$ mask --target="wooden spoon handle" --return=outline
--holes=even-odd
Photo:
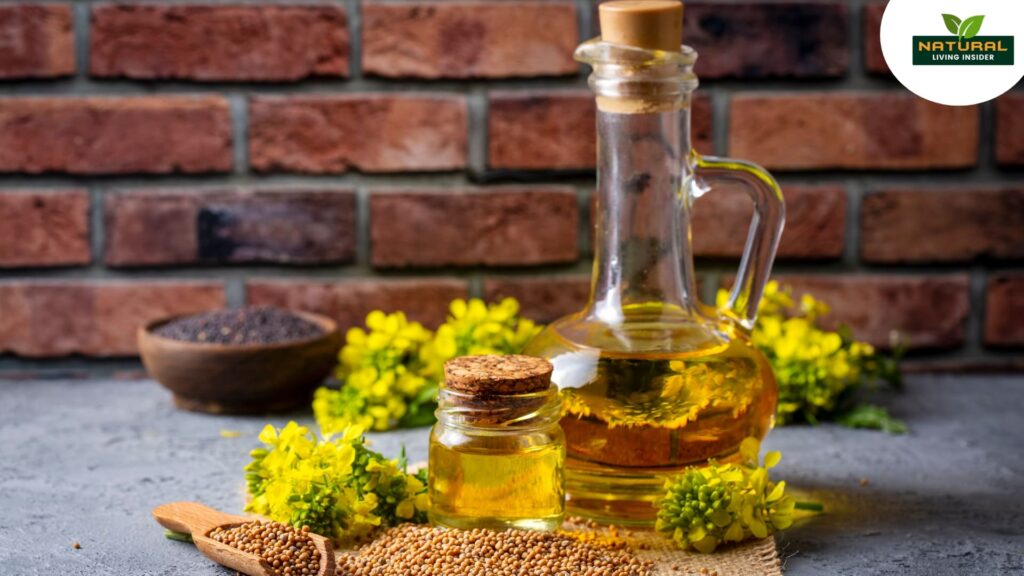
[[[195,536],[206,536],[209,531],[216,526],[236,524],[253,520],[242,516],[232,515],[221,512],[195,502],[175,502],[162,505],[153,509],[152,514],[158,523],[168,529],[180,532],[189,533]]]

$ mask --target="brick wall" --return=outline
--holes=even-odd
[[[134,354],[133,327],[147,318],[229,304],[276,304],[321,311],[354,325],[372,308],[401,309],[429,324],[443,320],[446,302],[457,296],[517,296],[528,314],[545,321],[578,307],[586,295],[591,243],[589,207],[594,159],[594,110],[582,70],[569,56],[579,41],[596,34],[594,4],[588,0],[402,0],[204,3],[7,2],[0,6],[0,368],[65,364]],[[835,319],[852,325],[861,337],[882,345],[899,329],[917,361],[943,366],[1019,366],[1024,343],[1024,90],[977,107],[947,108],[916,99],[890,77],[876,43],[881,5],[857,1],[760,2],[688,2],[686,40],[701,52],[694,126],[697,149],[759,161],[777,174],[787,197],[789,215],[776,275],[833,303]],[[695,241],[705,298],[730,279],[750,214],[744,202],[722,191],[697,203]]]

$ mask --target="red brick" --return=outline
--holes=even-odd
[[[196,193],[170,190],[139,190],[108,195],[105,202],[107,240],[105,260],[109,266],[140,266],[198,264],[272,263],[281,264],[321,264],[353,261],[356,249],[355,194],[350,190],[324,191],[296,189],[292,190],[202,190]]]
[[[769,168],[787,170],[826,169],[900,169],[967,168],[975,165],[978,148],[978,111],[976,107],[949,107],[931,103],[910,94],[893,92],[889,93],[817,93],[764,95],[744,94],[732,98],[729,133],[731,155],[760,163]]]
[[[278,97],[253,97],[250,102],[250,123],[249,146],[251,166],[259,172],[282,171],[314,173],[342,173],[352,169],[368,172],[437,171],[458,170],[466,166],[468,120],[466,103],[463,97],[451,95],[414,95],[361,94],[347,95]]]
[[[1012,92],[1003,95],[996,100],[996,150],[997,160],[1000,165],[1011,166],[1024,166],[1024,92]]]
[[[849,10],[843,2],[786,2],[778,3],[738,2],[723,3],[689,2],[685,6],[684,27],[684,41],[696,49],[701,56],[696,63],[695,72],[702,78],[812,78],[841,77],[847,73],[849,48],[848,33]]]
[[[1024,347],[1024,274],[1005,273],[992,276],[988,281],[985,320],[985,345],[997,347]]]
[[[498,277],[486,279],[484,283],[485,298],[492,303],[511,296],[519,301],[522,315],[537,322],[547,324],[563,316],[582,310],[587,302],[590,291],[590,276],[556,276],[554,277]]]
[[[171,315],[191,313],[225,306],[224,288],[220,283],[204,282],[110,282],[98,283],[38,281],[19,281],[0,284],[0,351],[30,357],[51,357],[79,354],[89,356],[130,356],[136,354],[136,328],[146,322]]]
[[[823,319],[826,326],[833,329],[840,324],[848,325],[857,337],[880,347],[887,347],[895,333],[905,347],[913,349],[942,349],[959,347],[964,344],[967,319],[970,313],[968,278],[965,274],[935,276],[873,275],[860,276],[782,276],[777,278],[781,284],[793,287],[795,295],[809,293],[830,305],[832,313]]]
[[[232,136],[228,102],[220,97],[149,96],[115,98],[97,97],[75,98],[0,98],[0,172],[24,172],[29,173],[62,172],[75,174],[180,173],[224,172],[232,168]]]
[[[596,158],[596,129],[594,96],[588,92],[528,92],[498,92],[490,94],[488,125],[488,167],[499,169],[585,169],[594,167]]]
[[[367,314],[374,310],[382,310],[388,313],[402,311],[409,318],[433,328],[445,321],[450,301],[459,298],[466,298],[468,293],[465,281],[452,278],[420,278],[422,279],[321,281],[311,280],[281,281],[275,280],[251,280],[247,284],[248,303],[254,305],[269,305],[309,311],[326,315],[337,320],[344,331],[350,327],[363,325]]]
[[[343,77],[348,74],[349,40],[345,10],[340,6],[320,5],[310,6],[104,4],[91,9],[90,71],[93,76],[149,79],[172,78],[205,81],[291,81],[313,76]]]
[[[75,69],[71,9],[70,5],[50,4],[18,4],[0,7],[0,78],[6,79],[23,78],[52,78],[72,75]]]
[[[504,188],[500,189],[454,190],[379,191],[370,197],[371,216],[372,264],[381,267],[478,266],[520,266],[572,262],[578,259],[578,205],[575,192],[566,186],[528,189]]]
[[[89,196],[85,190],[60,190],[50,191],[28,190],[1,190],[0,195],[0,268],[11,267],[42,267],[87,264],[91,261],[89,234]]]
[[[847,195],[839,186],[810,186],[794,185],[782,187],[786,203],[786,224],[778,251],[778,257],[782,259],[832,259],[841,257],[844,248]],[[744,191],[726,185],[720,190],[714,188],[695,202],[692,217],[694,251],[697,256],[721,258],[735,258],[742,255],[753,211],[753,204]]]
[[[589,92],[496,92],[491,94],[489,100],[488,139],[488,166],[493,169],[526,170],[561,169],[566,170],[593,169],[596,163],[596,128],[594,95]],[[696,148],[702,152],[712,152],[712,118],[710,98],[705,95],[695,97],[693,107],[692,136]]]
[[[887,75],[892,74],[882,54],[880,39],[880,26],[886,3],[866,4],[863,11],[864,27],[863,31],[864,37],[864,49],[865,69],[870,73]]]
[[[365,72],[372,75],[390,77],[446,78],[494,78],[524,76],[574,75],[580,69],[571,57],[579,37],[574,4],[570,1],[522,1],[492,2],[474,1],[453,3],[435,0],[396,3],[375,1],[364,2],[362,6],[362,65]]]
[[[888,190],[867,195],[861,202],[861,255],[865,261],[877,263],[939,262],[968,262],[981,259],[1024,259],[1024,189],[1012,190],[951,190],[937,191],[909,190]]]

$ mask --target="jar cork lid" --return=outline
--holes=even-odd
[[[550,388],[553,367],[548,360],[524,355],[480,355],[459,357],[445,362],[445,386],[449,389],[478,396],[522,394],[541,392]]]
[[[615,0],[599,4],[599,16],[602,40],[616,44],[651,50],[679,52],[682,42],[682,28],[683,4],[678,0]]]

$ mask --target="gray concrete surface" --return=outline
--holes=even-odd
[[[243,496],[242,467],[266,418],[212,417],[175,411],[166,392],[150,381],[0,381],[0,575],[228,575],[189,545],[166,540],[148,512],[155,505],[174,500],[199,500],[228,511],[240,511]],[[770,435],[767,448],[783,450],[784,460],[776,472],[793,487],[826,504],[828,512],[790,529],[778,539],[788,575],[865,574],[927,575],[1012,574],[1024,570],[1024,377],[917,376],[910,379],[905,393],[886,400],[912,429],[902,437],[826,426],[781,428]],[[413,458],[425,455],[426,433],[421,430],[373,436],[377,448],[394,456],[404,442]],[[221,438],[220,430],[242,431],[240,438]],[[281,425],[286,416],[268,420]]]

